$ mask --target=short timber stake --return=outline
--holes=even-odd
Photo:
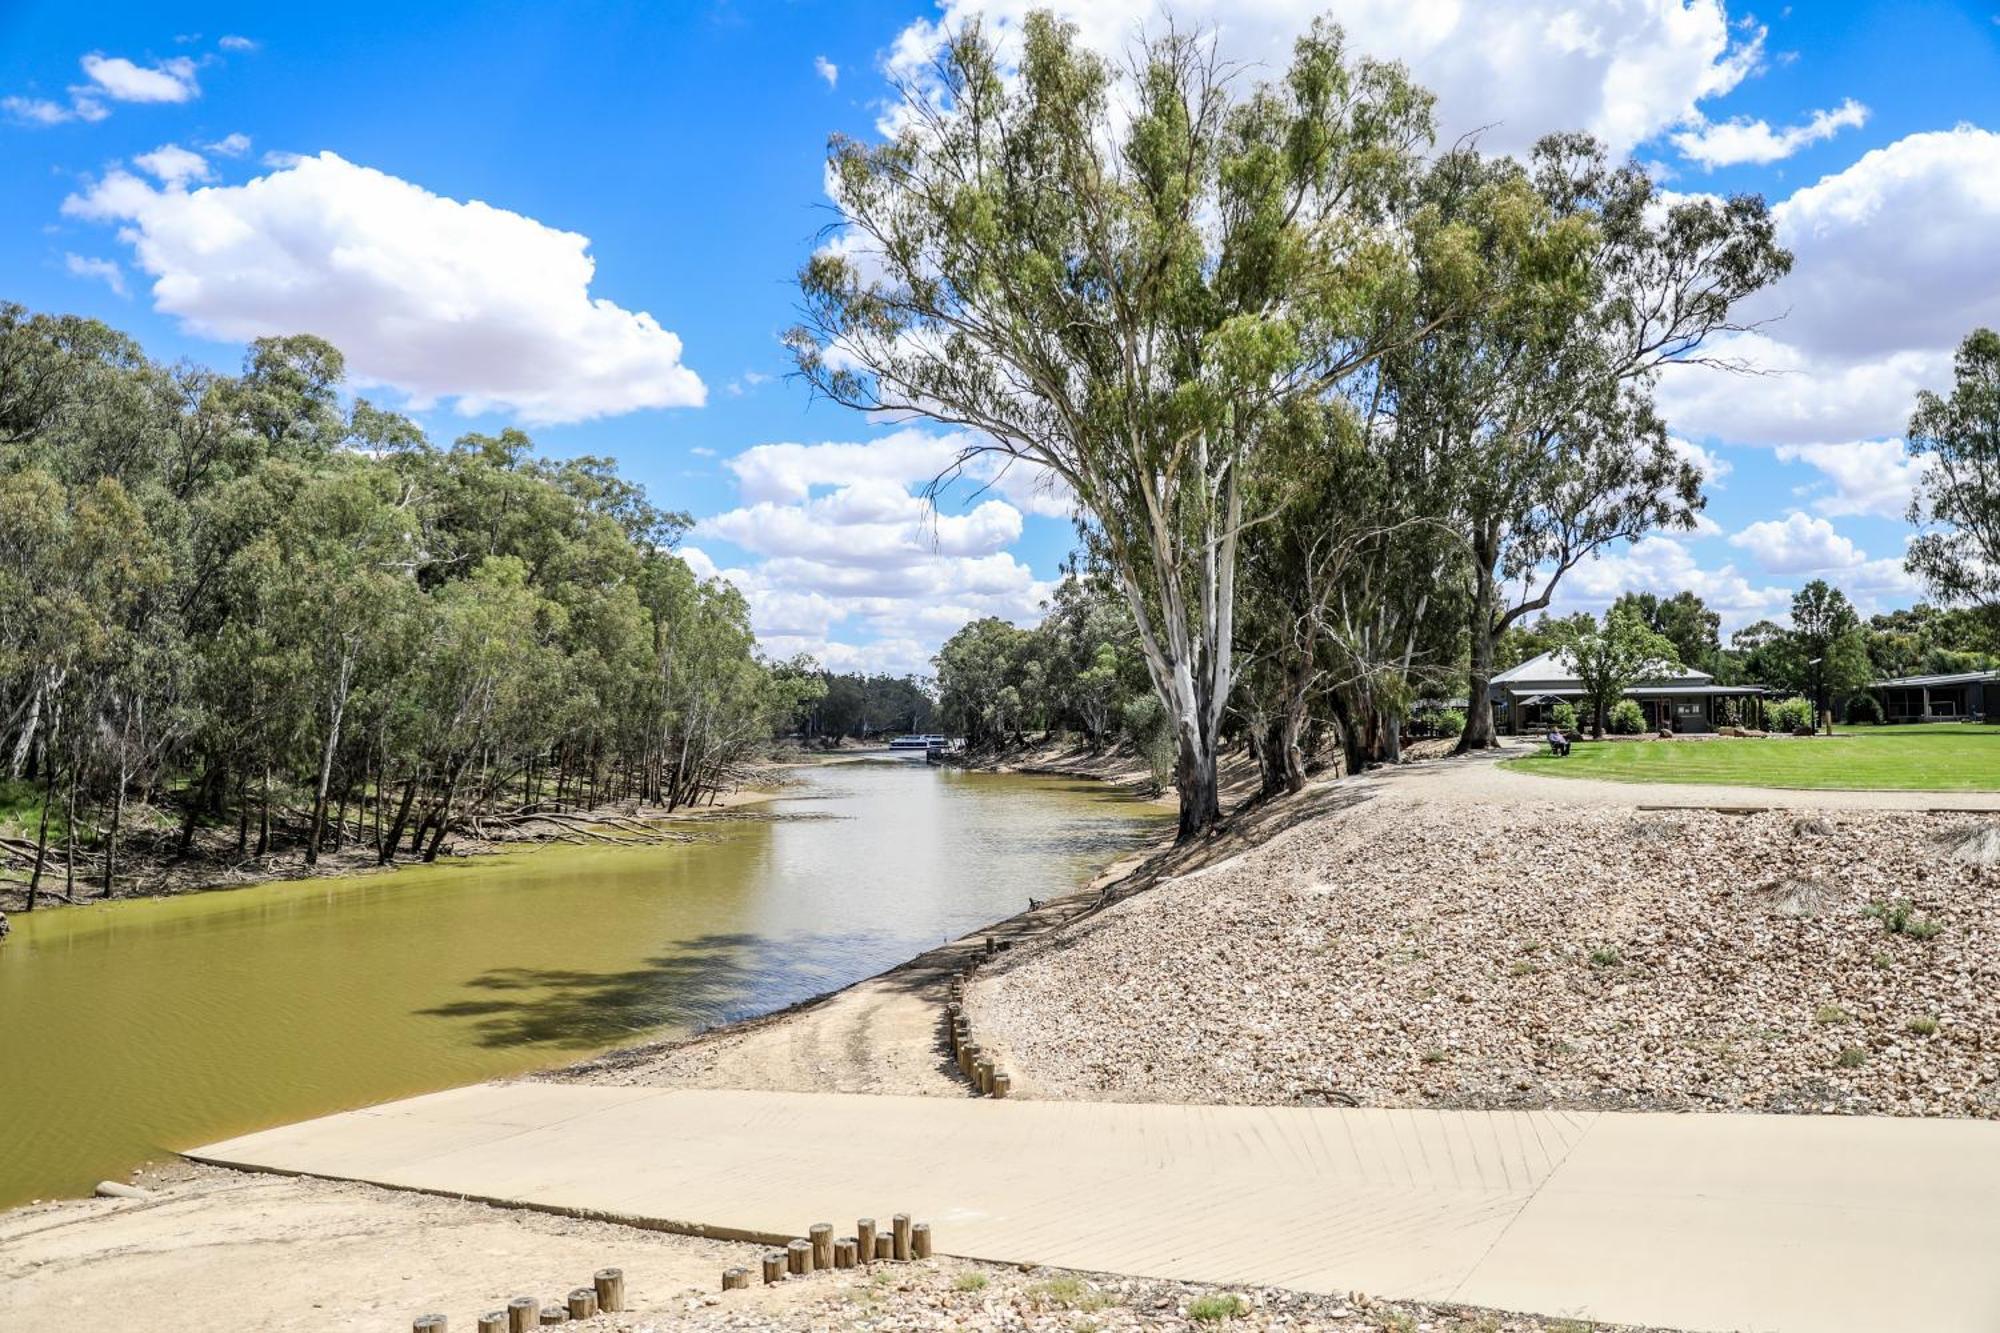
[[[812,1264],[815,1271],[830,1270],[833,1266],[833,1229],[830,1223],[818,1223],[811,1226],[808,1233],[812,1254]]]
[[[608,1313],[622,1312],[626,1309],[622,1269],[613,1267],[599,1270],[594,1274],[593,1283],[596,1292],[599,1310]]]
[[[880,1261],[888,1261],[894,1258],[892,1237],[885,1233],[877,1236],[876,1241],[875,1260]]]
[[[749,1272],[747,1268],[739,1267],[732,1267],[725,1270],[722,1277],[722,1290],[732,1290],[747,1289],[749,1285]]]
[[[858,1242],[854,1236],[837,1240],[834,1247],[834,1267],[841,1269],[851,1269],[857,1266]]]
[[[929,1259],[932,1255],[931,1227],[928,1222],[914,1223],[911,1229],[911,1246],[913,1259]]]
[[[809,1241],[802,1239],[794,1239],[787,1245],[788,1271],[791,1275],[802,1276],[812,1273],[812,1247]]]
[[[764,1254],[762,1262],[762,1273],[764,1284],[769,1285],[783,1281],[786,1275],[787,1256],[782,1252],[771,1251]]]
[[[413,1333],[447,1333],[448,1325],[447,1316],[440,1314],[427,1314],[415,1318],[412,1325]]]
[[[509,1329],[510,1333],[527,1333],[536,1325],[539,1312],[539,1303],[536,1298],[524,1296],[511,1299],[508,1304]]]
[[[911,1219],[909,1214],[895,1214],[892,1220],[893,1236],[893,1255],[896,1260],[907,1260],[911,1258]]]
[[[505,1310],[492,1312],[479,1316],[477,1323],[477,1333],[508,1333],[508,1315]]]
[[[856,1226],[857,1249],[859,1261],[863,1264],[872,1263],[876,1256],[876,1224],[872,1217],[865,1217],[858,1220]]]
[[[594,1317],[598,1311],[598,1302],[594,1287],[579,1287],[570,1292],[567,1299],[569,1318],[579,1320]]]

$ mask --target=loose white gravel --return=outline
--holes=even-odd
[[[982,1045],[998,1046],[1024,1095],[1079,1099],[1392,1106],[1689,1109],[2000,1117],[2000,871],[1953,858],[1948,838],[1976,821],[1963,814],[1774,811],[1752,815],[1424,799],[1420,783],[1302,826],[1228,863],[1141,894],[1038,946],[1001,957],[969,990],[968,1012]],[[1894,933],[1870,908],[1906,901],[1917,932]]]

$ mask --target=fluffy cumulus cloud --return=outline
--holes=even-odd
[[[958,457],[967,438],[905,428],[864,442],[782,443],[757,446],[724,461],[737,480],[742,505],[698,522],[687,556],[699,572],[724,576],[746,593],[763,648],[776,656],[808,651],[832,668],[927,673],[937,644],[968,620],[993,614],[1025,623],[1036,619],[1050,590],[1010,549],[1024,533],[1023,509],[972,482],[958,483],[936,507],[922,497],[924,489]],[[724,566],[709,549],[723,542],[745,555],[741,563]]]
[[[81,58],[80,64],[89,82],[87,86],[73,91],[131,103],[184,103],[201,95],[194,61],[186,57],[178,57],[143,66],[127,58],[93,53]]]
[[[150,152],[134,156],[134,164],[166,185],[177,186],[208,179],[212,172],[205,158],[200,154],[173,144],[166,144]]]
[[[1739,117],[1713,124],[1702,118],[1671,137],[1675,146],[1686,157],[1708,169],[1743,164],[1766,165],[1788,157],[1813,144],[1833,137],[1843,129],[1865,126],[1869,113],[1865,106],[1850,97],[1835,109],[1814,111],[1803,123],[1776,131],[1764,120]]]
[[[1783,518],[1754,522],[1729,538],[1730,544],[1750,552],[1764,569],[1775,574],[1820,574],[1847,570],[1866,562],[1866,555],[1826,519],[1794,511]]]
[[[1794,193],[1773,208],[1781,239],[1797,258],[1792,274],[1744,308],[1745,318],[1763,323],[1756,331],[1720,340],[1709,350],[1757,371],[1747,376],[1691,366],[1670,368],[1661,385],[1661,404],[1675,430],[1695,437],[1763,444],[1811,445],[1827,441],[1887,439],[1904,429],[1917,389],[1948,384],[1953,350],[1970,329],[1994,321],[1993,296],[2000,284],[2000,133],[1970,125],[1915,134],[1864,155],[1852,165]]]
[[[827,85],[831,89],[837,87],[840,73],[839,66],[822,54],[814,57],[813,65],[815,72]]]
[[[1815,492],[1811,507],[1828,516],[1867,516],[1901,520],[1923,473],[1923,463],[1908,456],[1900,439],[1887,440],[1778,446],[1775,453],[1780,461],[1807,464],[1821,473],[1821,482],[1809,489]]]
[[[68,252],[65,256],[65,269],[73,275],[103,282],[115,293],[120,296],[128,295],[122,268],[114,261],[98,258],[81,256]]]
[[[681,363],[681,341],[646,312],[627,310],[590,291],[594,268],[588,238],[479,201],[458,201],[328,152],[301,158],[241,185],[187,188],[199,173],[174,151],[177,156],[140,162],[159,182],[117,169],[64,202],[68,216],[117,225],[138,269],[151,277],[154,306],[203,336],[234,341],[305,331],[326,337],[342,349],[357,381],[399,389],[418,409],[449,399],[463,412],[507,411],[530,423],[574,421],[646,408],[701,405],[706,391],[696,374]]]
[[[1725,633],[1750,622],[1780,616],[1791,602],[1791,587],[1756,581],[1729,562],[1712,569],[1704,566],[1684,538],[1656,535],[1599,555],[1573,569],[1559,587],[1553,610],[1560,613],[1582,610],[1601,612],[1626,592],[1645,591],[1665,596],[1690,589],[1721,616]]]
[[[1697,119],[1699,103],[1735,88],[1761,57],[1761,30],[1732,28],[1721,0],[1603,0],[1585,7],[1568,0],[1469,4],[1462,0],[1351,0],[1335,10],[1354,51],[1407,63],[1418,81],[1436,93],[1445,138],[1477,130],[1488,147],[1517,151],[1551,130],[1583,128],[1596,133],[1620,153],[1676,125]],[[1292,42],[1327,7],[1323,0],[1184,0],[1173,8],[1178,23],[1214,29],[1225,59],[1250,66],[1253,77],[1277,77],[1289,62]],[[976,15],[1009,40],[1030,10],[1047,6],[1049,0],[940,0],[938,17],[918,21],[902,32],[889,55],[892,73],[920,77],[942,37]],[[1052,7],[1077,24],[1083,40],[1096,50],[1122,56],[1138,33],[1162,22],[1158,0],[1056,0]]]

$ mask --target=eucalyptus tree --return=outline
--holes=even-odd
[[[1925,461],[1925,470],[1909,509],[1909,520],[1922,529],[1910,545],[1905,564],[1944,602],[1983,606],[1995,631],[2000,633],[2000,332],[1980,328],[1966,338],[1956,356],[1954,387],[1949,397],[1923,390],[1909,426],[1906,445],[1911,455]]]
[[[1681,665],[1674,642],[1652,628],[1634,606],[1619,603],[1608,610],[1601,626],[1592,623],[1567,635],[1563,646],[1583,690],[1583,700],[1589,708],[1593,734],[1600,741],[1604,737],[1610,711],[1630,686],[1663,676]]]
[[[986,451],[1055,474],[1079,499],[1081,535],[1123,593],[1150,678],[1173,723],[1182,838],[1204,833],[1218,819],[1217,764],[1225,708],[1234,683],[1239,538],[1248,521],[1244,491],[1266,423],[1289,404],[1322,396],[1376,354],[1383,305],[1402,300],[1406,237],[1393,224],[1431,130],[1430,100],[1395,66],[1348,58],[1337,29],[1321,22],[1299,41],[1286,77],[1237,96],[1211,41],[1172,31],[1134,49],[1127,78],[1079,45],[1073,27],[1037,11],[1022,25],[1018,70],[1010,71],[976,23],[950,37],[936,61],[936,84],[906,88],[887,142],[832,141],[829,168],[839,232],[803,269],[804,322],[790,337],[804,377],[833,399],[868,411],[919,416],[970,429],[962,466]]]
[[[1777,244],[1770,214],[1760,197],[1665,199],[1639,166],[1611,166],[1601,146],[1586,135],[1558,135],[1542,140],[1526,165],[1461,150],[1443,156],[1424,179],[1422,208],[1477,234],[1469,255],[1483,299],[1470,304],[1420,283],[1416,319],[1448,299],[1463,312],[1395,351],[1384,364],[1386,410],[1442,477],[1469,557],[1469,712],[1461,749],[1495,744],[1489,691],[1496,642],[1512,625],[1547,607],[1566,572],[1605,547],[1662,528],[1691,527],[1701,502],[1699,473],[1671,446],[1651,399],[1657,372],[1668,361],[1699,359],[1712,336],[1743,327],[1731,315],[1741,301],[1787,272],[1792,258]]]

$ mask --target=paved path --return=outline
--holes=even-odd
[[[932,1221],[940,1253],[1160,1277],[1379,1294],[1683,1328],[1995,1330],[2000,1314],[2000,1123],[1827,1117],[1469,1112],[1097,1104],[509,1083],[474,1086],[264,1132],[195,1150],[190,1157],[223,1165],[336,1177],[764,1241],[802,1233],[811,1222],[904,1212]]]

